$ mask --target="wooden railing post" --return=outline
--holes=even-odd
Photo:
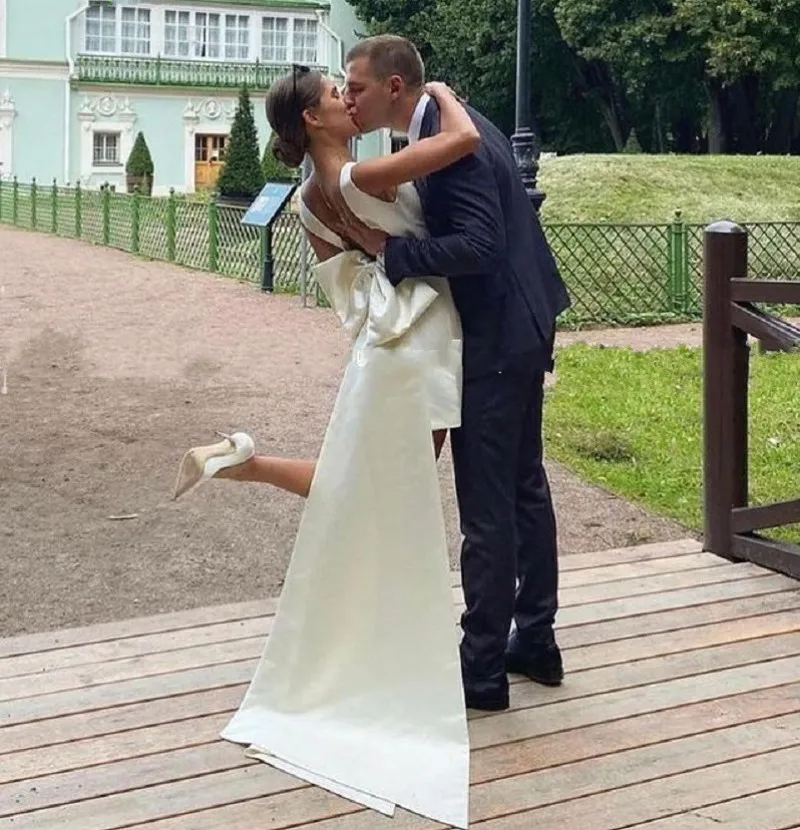
[[[732,324],[731,279],[747,277],[747,232],[731,221],[720,221],[706,227],[704,245],[704,310],[703,333],[704,385],[704,466],[705,550],[732,559],[732,508],[746,502],[746,441],[747,347],[746,334],[735,332]]]

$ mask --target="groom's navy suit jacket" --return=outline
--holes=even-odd
[[[482,137],[477,152],[440,171],[416,182],[430,238],[418,239],[393,237],[386,241],[385,261],[388,278],[395,284],[408,277],[447,276],[462,323],[465,379],[504,369],[522,358],[545,372],[551,369],[556,317],[570,305],[569,296],[543,232],[539,219],[527,196],[508,140],[486,117],[468,109]],[[420,139],[439,132],[439,108],[434,100],[429,101],[421,126]]]

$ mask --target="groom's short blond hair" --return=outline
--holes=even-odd
[[[408,87],[414,89],[421,88],[425,82],[425,69],[423,60],[416,46],[409,40],[403,37],[392,35],[380,35],[361,40],[348,51],[346,58],[346,63],[363,58],[367,59],[375,76],[382,80],[394,75],[399,75]]]

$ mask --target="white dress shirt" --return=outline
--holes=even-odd
[[[427,106],[432,97],[424,92],[417,104],[410,123],[408,131],[408,135],[409,143],[412,144],[419,140],[423,120]]]

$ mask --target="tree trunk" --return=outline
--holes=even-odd
[[[593,102],[600,112],[607,125],[617,152],[622,152],[628,133],[624,108],[623,96],[607,67],[600,63],[590,63],[579,59],[578,69],[583,93]]]
[[[724,116],[723,93],[721,84],[713,78],[707,85],[707,91],[709,99],[708,120],[708,154],[721,154],[725,152]]]

